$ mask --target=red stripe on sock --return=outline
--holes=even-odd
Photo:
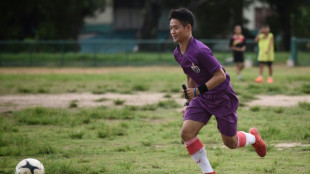
[[[188,146],[186,146],[189,153],[191,155],[195,154],[195,153],[203,147],[203,145],[199,139],[198,138],[195,142]]]
[[[244,133],[239,131],[237,133],[238,140],[238,144],[237,148],[240,147],[244,147],[246,143],[246,137]]]

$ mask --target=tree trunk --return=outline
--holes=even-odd
[[[145,13],[142,27],[141,28],[138,33],[138,39],[154,39],[157,37],[157,33],[158,25],[161,14],[161,6],[162,0],[148,0],[150,1],[146,1]]]

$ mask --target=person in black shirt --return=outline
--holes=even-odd
[[[236,25],[234,29],[234,34],[232,38],[230,40],[230,47],[233,51],[233,55],[234,61],[236,64],[237,72],[239,81],[240,80],[242,79],[241,71],[243,70],[244,66],[244,52],[246,49],[245,37],[242,34],[242,30],[240,25]]]

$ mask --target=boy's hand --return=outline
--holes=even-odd
[[[184,117],[185,112],[188,107],[189,106],[184,106],[182,110],[181,111],[182,116]]]
[[[189,101],[193,98],[195,97],[194,88],[187,88],[186,92],[187,90],[187,94]],[[197,96],[201,93],[199,91],[196,87],[196,92]],[[179,91],[183,93],[184,93],[184,90]]]

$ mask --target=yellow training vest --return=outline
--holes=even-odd
[[[270,61],[274,61],[274,44],[272,44],[270,49],[268,53],[266,53],[266,51],[268,48],[272,38],[273,38],[273,34],[271,33],[270,32],[266,38],[264,38],[264,34],[260,34],[259,37],[258,45],[259,47],[258,61],[264,61],[262,62]]]

